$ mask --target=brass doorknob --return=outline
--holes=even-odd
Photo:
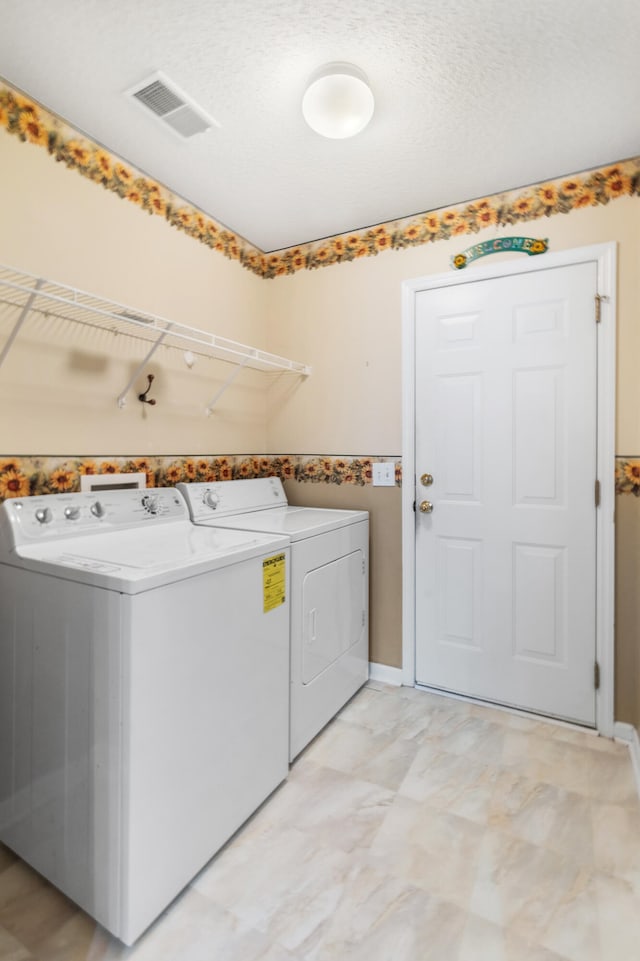
[[[425,500],[420,503],[419,508],[420,512],[425,513],[431,513],[433,510],[433,505],[431,501]]]
[[[429,473],[422,474],[420,479],[423,486],[429,486],[433,484],[433,476]]]

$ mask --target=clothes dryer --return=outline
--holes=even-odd
[[[10,500],[0,506],[0,839],[127,945],[132,943],[288,774],[289,539],[268,534],[193,526],[181,495],[173,489],[49,495]]]
[[[366,511],[324,509],[290,506],[280,478],[273,477],[226,482],[179,484],[194,523],[205,526],[286,535],[291,541],[291,671],[289,755],[291,762],[368,679],[368,611],[369,517]]]

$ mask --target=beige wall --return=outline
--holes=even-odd
[[[380,255],[313,271],[301,272],[268,283],[267,305],[273,350],[301,356],[314,367],[314,375],[297,395],[295,405],[279,406],[276,394],[269,422],[268,443],[272,450],[326,451],[396,454],[401,451],[401,281],[450,271],[450,257],[477,240],[469,236]],[[640,382],[636,371],[640,348],[640,324],[636,323],[640,294],[640,205],[637,198],[623,198],[613,203],[508,228],[486,229],[476,236],[478,241],[520,234],[549,238],[551,251],[613,241],[618,241],[618,414],[617,449],[622,453],[640,453]],[[491,255],[490,263],[524,256],[520,254]]]
[[[138,343],[103,333],[75,330],[46,318],[29,323],[0,372],[0,454],[213,454],[246,452],[399,455],[401,451],[401,280],[449,270],[449,256],[470,245],[471,237],[409,249],[265,282],[141,210],[51,160],[44,150],[0,134],[0,262],[71,285],[312,364],[315,372],[307,381],[282,375],[272,380],[245,371],[209,420],[201,412],[230,368],[203,359],[189,372],[178,353],[162,350],[148,369],[156,375],[157,408],[143,408],[132,395],[124,412],[114,402],[145,350]],[[484,230],[477,239],[524,233],[549,238],[551,251],[616,240],[619,254],[618,395],[617,452],[640,454],[640,381],[636,371],[640,348],[637,308],[640,301],[640,208],[636,198],[623,198],[610,204],[511,228]],[[363,506],[371,511],[372,548],[371,587],[372,659],[397,667],[401,659],[400,491],[290,483],[291,500],[333,506]],[[640,613],[635,602],[640,528],[640,498],[618,497],[617,664],[617,718],[640,724]],[[0,304],[0,337],[8,331],[9,317]]]
[[[616,687],[615,715],[617,719],[631,723],[640,729],[640,510],[640,499],[631,495],[617,497],[616,514],[616,631],[617,649],[615,683]]]
[[[263,452],[266,443],[265,378],[255,372],[243,371],[212,417],[204,417],[204,408],[233,368],[201,357],[190,371],[179,353],[162,348],[145,370],[155,374],[156,408],[144,407],[135,397],[147,383],[143,374],[123,411],[116,408],[116,400],[148,348],[140,342],[40,318],[27,323],[0,372],[0,450],[10,454],[175,454]],[[0,132],[0,262],[17,268],[258,347],[267,347],[267,333],[262,316],[263,281],[154,217],[54,161],[43,150]],[[0,336],[4,339],[16,315],[0,307]]]

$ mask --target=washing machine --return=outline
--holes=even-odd
[[[291,541],[291,667],[289,755],[291,762],[368,679],[368,581],[369,517],[366,511],[324,509],[290,506],[280,479],[273,477],[213,483],[179,484],[195,525],[286,535]]]
[[[183,498],[173,489],[48,495],[6,501],[0,508],[0,840],[126,944],[133,942],[288,774],[289,614],[289,539],[269,534],[193,526]]]

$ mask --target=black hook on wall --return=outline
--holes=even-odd
[[[147,376],[148,384],[146,390],[138,395],[138,399],[142,402],[151,405],[156,405],[156,400],[152,398],[149,400],[147,396],[151,388],[154,378],[154,374],[148,374]]]

